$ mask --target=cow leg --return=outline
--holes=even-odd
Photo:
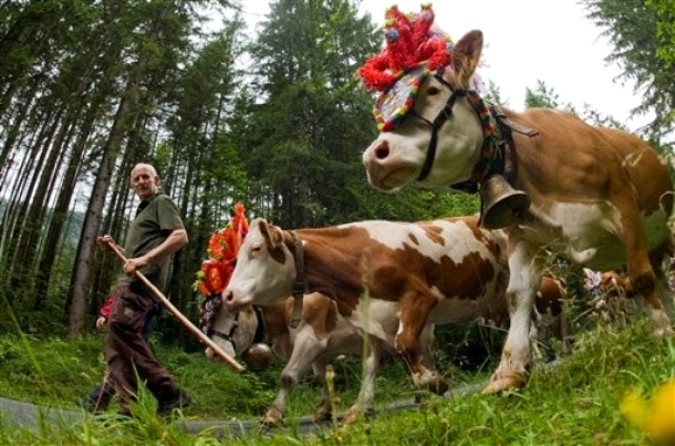
[[[420,389],[424,389],[440,395],[444,394],[449,388],[448,382],[443,377],[435,368],[433,353],[435,341],[433,324],[427,324],[421,334],[419,340],[419,349],[420,355],[419,366],[413,370],[412,377],[414,386]]]
[[[332,417],[332,409],[330,389],[327,384],[326,377],[326,367],[327,363],[320,359],[313,362],[312,365],[313,372],[317,383],[321,385],[322,391],[322,399],[320,404],[316,410],[313,418],[315,422],[319,422],[327,420]]]
[[[510,318],[510,324],[506,340],[502,350],[500,364],[482,393],[489,394],[511,390],[522,386],[526,380],[526,369],[531,360],[530,332],[536,292],[540,285],[542,273],[541,268],[535,254],[537,247],[521,241],[514,248],[510,248],[509,262],[510,275],[506,295]]]
[[[305,326],[298,329],[290,359],[282,371],[279,381],[279,391],[275,399],[261,420],[261,423],[268,426],[277,426],[282,423],[288,397],[292,389],[310,366],[318,357],[325,348],[325,346],[317,340],[310,326]]]
[[[655,327],[654,333],[658,337],[673,336],[675,333],[671,326],[670,320],[665,310],[657,290],[655,270],[660,271],[660,265],[654,269],[650,260],[647,249],[647,242],[644,235],[644,229],[634,205],[632,207],[626,206],[622,208],[623,200],[615,203],[621,214],[621,222],[623,226],[623,233],[625,240],[628,275],[633,291],[643,296],[650,307],[650,314]]]
[[[669,284],[669,279],[667,273],[675,253],[675,241],[671,235],[662,249],[657,250],[650,255],[650,262],[656,277],[656,291],[662,303],[667,314],[673,316],[673,308],[675,304],[672,293],[673,291]],[[667,257],[666,266],[663,260]]]
[[[368,354],[363,356],[363,367],[364,373],[363,380],[357,400],[347,412],[343,420],[343,424],[351,424],[358,420],[362,414],[370,413],[374,410],[373,406],[375,390],[375,379],[379,366],[383,345],[382,341],[372,336],[369,336],[369,347]]]
[[[421,359],[419,352],[419,340],[423,330],[427,324],[429,314],[438,301],[432,294],[413,291],[408,291],[402,296],[398,331],[394,340],[395,350],[402,355],[404,360],[410,365],[414,384],[435,389],[439,389],[443,386],[442,381],[436,372],[428,369]]]

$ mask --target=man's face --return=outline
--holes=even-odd
[[[149,167],[141,165],[134,168],[131,174],[131,185],[134,190],[141,200],[149,198],[156,194],[159,186],[159,178],[155,172]]]

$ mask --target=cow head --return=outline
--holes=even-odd
[[[224,305],[215,305],[213,313],[209,320],[202,324],[202,331],[216,344],[226,353],[231,357],[240,355],[249,348],[252,344],[257,325],[256,316],[251,306],[243,307],[236,311],[229,311]],[[212,349],[207,347],[205,353],[209,360],[217,361],[219,357]],[[216,299],[220,299],[219,295]]]
[[[456,184],[470,179],[480,158],[484,138],[483,129],[477,113],[465,94],[470,88],[470,81],[479,60],[482,48],[482,32],[472,30],[454,46],[452,56],[453,63],[444,70],[438,71],[424,80],[419,89],[413,108],[397,126],[381,133],[363,154],[363,162],[367,172],[368,180],[373,187],[384,192],[394,192],[406,184],[416,180],[423,187],[436,187]],[[430,149],[434,143],[435,139],[436,150]]]
[[[260,316],[252,306],[244,306],[235,311],[231,311],[225,306],[220,305],[209,324],[209,328],[206,332],[207,336],[227,354],[231,357],[242,357],[251,371],[260,371],[267,368],[271,360],[272,354],[270,347],[256,339],[257,335],[262,332],[263,323]],[[212,361],[218,361],[222,359],[211,348],[207,347],[205,353],[208,359]]]
[[[228,285],[223,292],[224,303],[232,310],[244,305],[269,305],[292,294],[292,287],[296,272],[293,255],[284,243],[282,229],[269,224],[265,219],[257,218],[251,222],[248,233],[238,252],[236,264]]]

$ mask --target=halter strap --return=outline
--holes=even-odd
[[[304,294],[308,292],[309,288],[307,282],[305,281],[304,264],[304,252],[301,239],[298,236],[295,230],[291,230],[290,233],[294,243],[294,259],[296,270],[296,276],[293,285],[293,290],[294,304],[290,324],[290,328],[296,328],[301,320]]]
[[[260,307],[256,306],[253,306],[257,322],[256,332],[254,333],[253,343],[259,343],[265,341],[265,332],[264,321]]]
[[[239,316],[240,312],[237,311],[234,318],[233,323],[228,333],[224,333],[220,331],[212,329],[207,329],[207,336],[217,336],[221,338],[226,341],[231,343],[234,351],[237,352],[236,344],[233,337],[234,333],[237,328],[239,324]]]
[[[431,138],[424,163],[416,181],[423,181],[430,173],[436,156],[438,137],[438,131],[451,116],[457,98],[466,96],[470,104],[479,117],[483,132],[483,145],[481,149],[481,158],[474,168],[471,179],[452,185],[452,188],[475,194],[478,190],[478,185],[488,177],[495,174],[503,174],[509,183],[513,183],[517,174],[517,159],[511,134],[511,130],[531,137],[537,135],[537,131],[516,124],[507,119],[498,107],[491,104],[487,104],[477,92],[473,90],[454,89],[442,76],[444,70],[437,70],[433,77],[452,92],[443,108],[432,122],[418,114],[415,110],[411,110],[411,114],[429,125],[432,131]]]
[[[414,109],[410,111],[414,116],[430,125],[432,130],[432,133],[425,161],[421,171],[416,180],[417,181],[422,181],[428,176],[432,168],[433,163],[435,159],[438,136],[438,131],[443,125],[452,115],[452,111],[457,99],[466,95],[467,93],[465,90],[453,89],[450,85],[442,76],[442,72],[437,71],[433,77],[450,89],[451,94],[443,108],[432,122],[415,112]]]

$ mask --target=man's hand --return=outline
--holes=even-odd
[[[96,329],[101,330],[107,325],[107,318],[100,316],[96,321]]]
[[[133,277],[135,276],[136,271],[139,271],[150,263],[146,256],[142,256],[140,257],[126,260],[123,265],[123,270],[126,275]]]
[[[105,235],[97,237],[96,241],[101,247],[108,250],[112,250],[112,246],[116,244],[113,238],[109,234],[105,234]]]

